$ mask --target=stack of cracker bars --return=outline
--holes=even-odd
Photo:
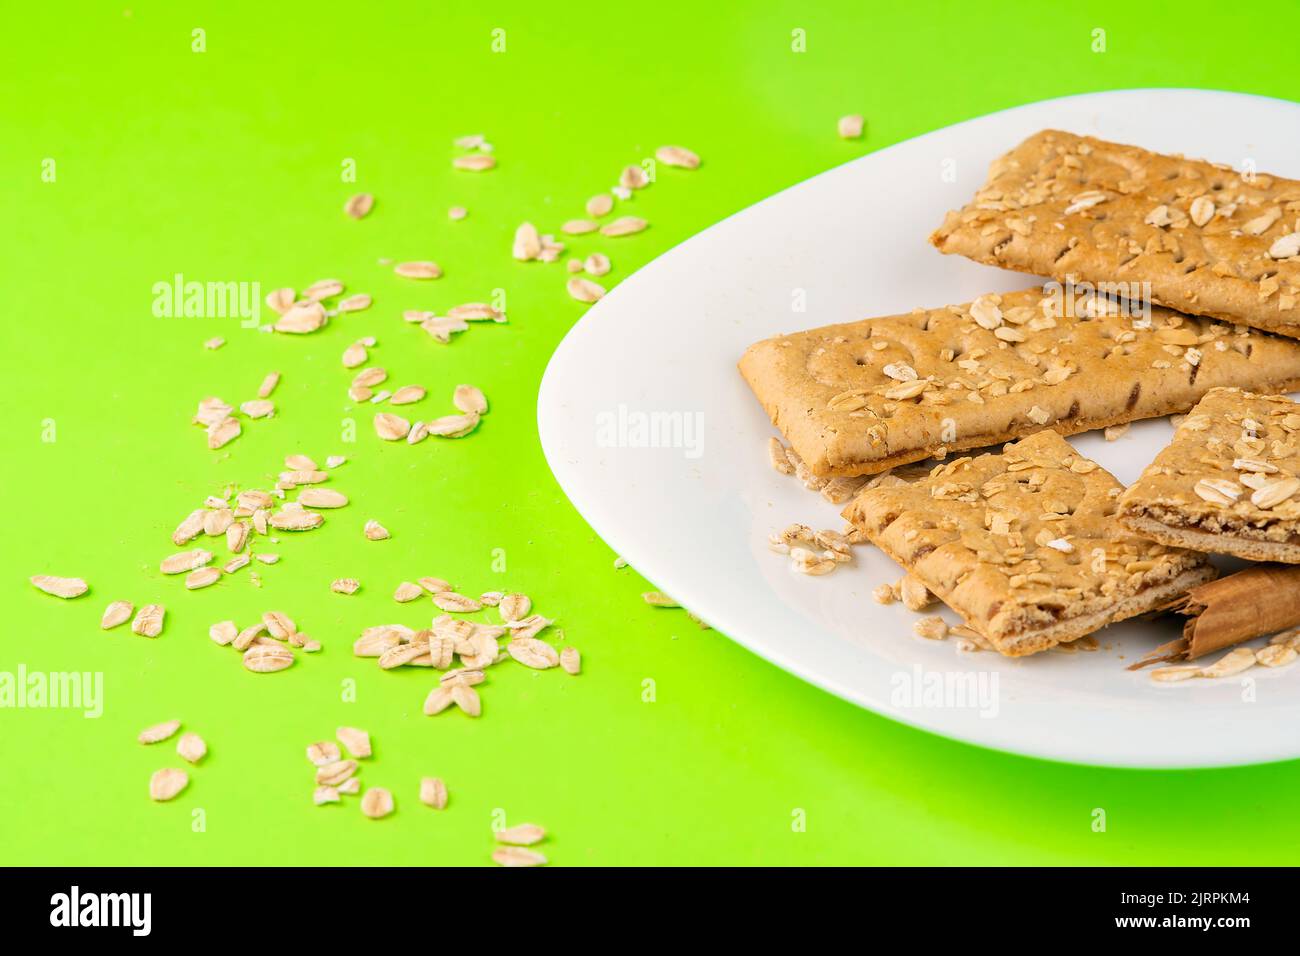
[[[1055,280],[1019,292],[984,295],[968,303],[818,328],[757,342],[740,359],[740,371],[790,446],[791,460],[815,477],[862,483],[843,515],[861,532],[959,614],[982,643],[1012,657],[1037,653],[1135,615],[1170,610],[1188,614],[1182,637],[1155,650],[1145,662],[1190,659],[1300,622],[1300,407],[1281,394],[1300,386],[1300,182],[1055,131],[1042,131],[993,163],[988,180],[967,207],[951,212],[929,241],[942,252]],[[1185,414],[1172,440],[1128,490],[1061,437],[1156,416]],[[1206,553],[1233,555],[1260,563],[1218,580]],[[939,462],[910,482],[889,470],[926,459]],[[1092,291],[1143,289],[1138,301]],[[999,453],[953,455],[1006,442]]]

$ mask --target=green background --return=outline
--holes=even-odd
[[[5,529],[0,585],[0,669],[103,671],[106,709],[97,721],[68,710],[0,710],[0,862],[32,864],[476,864],[488,861],[494,816],[546,825],[554,864],[1294,863],[1300,835],[1277,824],[1279,801],[1300,783],[1296,763],[1210,772],[1128,772],[1066,766],[997,754],[912,731],[806,686],[676,611],[644,606],[645,583],[594,536],[554,483],[537,444],[534,397],[548,356],[584,308],[564,294],[564,266],[514,263],[509,238],[524,218],[552,230],[661,143],[684,143],[705,158],[698,173],[669,170],[625,207],[653,224],[638,238],[573,240],[571,249],[612,255],[611,284],[710,223],[820,171],[913,135],[1020,103],[1078,92],[1140,86],[1215,87],[1294,98],[1295,4],[1180,3],[1176,17],[1133,3],[1009,6],[996,15],[976,3],[472,4],[77,4],[12,13],[0,88],[4,387],[0,391]],[[483,687],[484,717],[421,716],[430,671],[382,672],[348,648],[365,625],[428,622],[431,604],[394,605],[393,586],[421,575],[443,575],[468,592],[524,590],[585,655],[581,677],[502,664]],[[354,502],[307,536],[281,535],[282,562],[190,594],[156,570],[177,520],[228,483],[266,487],[288,452],[350,456],[331,481]],[[259,335],[226,318],[154,318],[151,287],[173,277],[295,286],[334,276],[376,304],[309,337]],[[344,344],[370,333],[393,384],[423,383],[431,392],[412,417],[447,414],[455,383],[482,386],[493,410],[466,440],[384,445],[345,396]],[[344,723],[368,728],[376,743],[361,780],[394,790],[399,811],[381,823],[364,819],[355,804],[314,809],[304,747]],[[253,675],[205,636],[210,622],[232,617],[243,626],[268,609],[284,610],[326,647],[280,675]],[[245,435],[215,454],[189,420],[203,395],[245,401],[270,369],[283,372],[274,420],[245,423]],[[177,716],[212,748],[180,799],[160,806],[145,797],[150,772],[180,763],[170,743],[146,749],[133,741],[142,726]],[[399,317],[507,289],[510,324],[478,324],[443,348]],[[167,628],[157,641],[97,628],[104,605],[117,598],[168,606]],[[452,171],[452,138],[480,131],[495,145],[500,167],[486,175]],[[42,572],[86,577],[92,593],[68,603],[35,592],[26,577]],[[447,276],[424,284],[395,278],[377,259],[436,259]],[[439,814],[414,799],[420,775],[443,776],[452,804]],[[341,202],[358,189],[376,194],[376,210],[361,223],[342,216]],[[869,118],[863,142],[837,139],[836,118],[855,111]],[[334,576],[358,576],[365,590],[350,599],[327,591]],[[367,543],[359,530],[368,517],[388,525],[392,540]],[[356,160],[357,185],[340,182],[341,163]],[[1107,52],[1091,52],[1093,29],[1107,30]],[[506,52],[491,52],[492,29],[506,30]],[[793,29],[806,30],[807,52],[791,52]],[[349,416],[359,423],[355,445],[340,440]],[[206,52],[192,52],[192,29],[206,31]],[[1106,811],[1106,833],[1093,832],[1093,809]],[[42,181],[43,160],[56,161],[57,181]],[[445,215],[457,203],[471,211],[459,224]],[[200,344],[215,334],[229,343],[213,353]]]

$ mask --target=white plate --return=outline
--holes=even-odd
[[[1235,678],[1160,686],[1123,666],[1178,631],[1176,622],[1121,624],[1099,633],[1100,652],[1004,659],[992,653],[958,654],[951,644],[912,637],[913,612],[872,602],[872,587],[899,578],[900,569],[872,547],[858,548],[855,564],[820,579],[799,576],[765,546],[768,533],[794,521],[839,529],[838,509],[769,468],[765,443],[774,430],[734,367],[747,345],[777,333],[970,300],[982,292],[1021,289],[1033,280],[937,253],[926,241],[947,210],[964,204],[983,181],[990,161],[1034,131],[1051,127],[1171,152],[1300,177],[1300,106],[1231,92],[1136,90],[1083,95],[1019,107],[921,136],[843,165],[745,210],[675,248],[621,283],[574,326],[551,359],[539,394],[539,429],[546,458],[567,495],[600,536],[644,575],[726,635],[791,673],[883,715],[950,737],[1016,753],[1093,764],[1151,767],[1231,765],[1300,757],[1300,735],[1295,732],[1300,665],[1274,671],[1258,667]],[[1078,449],[1130,483],[1172,433],[1164,419],[1136,424],[1122,440],[1106,444],[1096,432],[1071,439]],[[674,447],[643,447],[637,424],[651,415],[680,418]]]

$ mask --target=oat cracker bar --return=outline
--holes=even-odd
[[[1016,271],[1093,283],[1148,283],[1151,302],[1300,338],[1300,182],[1264,174],[1238,174],[1229,167],[1047,129],[1035,134],[992,164],[988,179],[968,206],[949,213],[930,241],[940,250]]]
[[[1172,440],[1120,499],[1119,521],[1133,532],[1166,544],[1260,561],[1300,564],[1300,406],[1283,396],[1254,394],[1233,388],[1219,388],[1208,393],[1179,426]]]
[[[1300,342],[1153,307],[1148,318],[1124,315],[1106,296],[1067,298],[1059,291],[1030,290],[983,296],[971,303],[825,327],[769,339],[751,346],[740,360],[740,370],[771,419],[815,476],[861,476],[947,452],[998,444],[1050,426],[1065,435],[1190,409],[1211,387],[1234,384],[1267,392],[1300,387]]]
[[[1004,655],[1016,657],[1031,654],[1090,633],[1116,621],[1155,610],[1192,587],[1216,576],[1204,555],[1159,544],[1127,533],[1113,516],[1122,487],[1111,474],[1078,453],[1055,431],[1045,430],[1006,447],[1002,453],[962,458],[936,467],[927,478],[911,484],[863,490],[843,514],[878,546],[957,612]]]

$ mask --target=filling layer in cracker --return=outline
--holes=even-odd
[[[1129,510],[1128,515],[1149,519],[1172,529],[1185,529],[1198,530],[1210,534],[1224,534],[1236,537],[1272,543],[1289,544],[1300,544],[1300,537],[1294,522],[1272,519],[1264,519],[1244,522],[1228,514],[1212,513],[1193,518],[1176,509],[1157,505],[1149,505]]]

